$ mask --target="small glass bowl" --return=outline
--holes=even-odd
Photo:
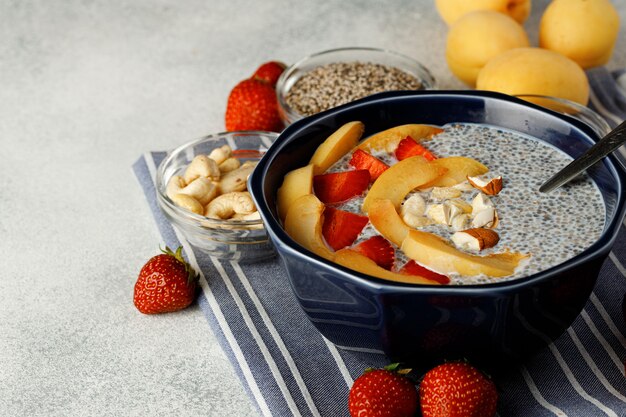
[[[277,133],[258,131],[240,131],[238,132],[227,132],[206,136],[183,145],[169,152],[158,168],[156,180],[157,201],[162,211],[175,228],[196,248],[212,256],[222,259],[236,260],[243,263],[250,263],[274,257],[275,252],[261,220],[224,220],[214,219],[199,215],[175,205],[166,193],[166,186],[173,175],[182,175],[187,167],[196,155],[208,154],[214,149],[227,144],[233,149],[233,156],[239,159],[242,163],[249,160],[258,161],[279,135]]]
[[[515,97],[528,101],[551,110],[577,119],[589,125],[598,135],[601,138],[612,130],[604,118],[590,108],[573,101],[561,98],[549,96],[525,94],[523,95],[515,95]]]
[[[361,47],[348,47],[329,50],[310,55],[300,60],[286,69],[278,79],[276,89],[280,116],[286,126],[306,116],[300,113],[288,104],[286,98],[289,91],[293,86],[303,75],[316,68],[327,64],[347,62],[356,62],[378,64],[396,68],[416,77],[421,84],[419,90],[434,89],[436,85],[435,80],[427,68],[412,58],[389,50]]]

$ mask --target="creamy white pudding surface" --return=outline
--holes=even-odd
[[[422,144],[438,157],[463,156],[475,159],[490,168],[483,178],[503,177],[503,189],[498,195],[489,197],[496,208],[499,220],[496,230],[501,239],[495,247],[481,251],[480,255],[507,250],[531,254],[530,258],[511,276],[503,278],[450,276],[453,284],[481,284],[524,277],[560,264],[577,255],[592,245],[601,235],[605,221],[605,209],[602,197],[595,183],[586,175],[550,193],[539,193],[539,186],[553,174],[572,160],[570,156],[550,145],[529,136],[495,127],[481,124],[451,124],[443,127],[444,131]],[[419,228],[424,231],[432,232],[449,239],[454,232],[448,225],[435,224]],[[362,198],[356,198],[336,207],[345,210],[361,214]],[[330,168],[328,172],[352,169],[348,164],[351,153]],[[375,153],[376,157],[391,165],[397,162],[392,154]],[[368,224],[356,243],[378,233]],[[473,189],[463,192],[460,198],[470,203],[479,191]],[[400,249],[396,247],[396,268],[408,261]],[[441,203],[432,198],[429,191],[419,193],[430,204]]]

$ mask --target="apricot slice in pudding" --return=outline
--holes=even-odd
[[[286,233],[299,244],[317,255],[332,261],[334,254],[331,249],[327,246],[323,238],[322,229],[324,219],[323,215],[325,208],[324,204],[313,194],[309,194],[297,198],[290,206],[286,216],[284,224]]]
[[[345,248],[338,251],[335,254],[334,262],[338,264],[358,272],[375,277],[397,282],[413,284],[431,284],[436,285],[440,283],[430,280],[421,276],[403,274],[387,270],[377,265],[376,262],[364,255],[352,249]]]
[[[345,124],[328,137],[323,143],[318,146],[309,163],[315,166],[315,175],[320,174],[324,172],[356,146],[364,131],[364,126],[362,122],[354,121]]]
[[[380,199],[389,199],[397,210],[407,194],[411,191],[416,188],[433,182],[447,172],[446,168],[436,165],[420,156],[415,156],[399,162],[392,166],[380,175],[380,176],[373,184],[366,196],[363,203],[363,211],[367,214],[370,205],[374,201]]]
[[[312,194],[313,188],[313,177],[314,165],[311,164],[304,167],[291,171],[285,175],[283,183],[277,192],[277,203],[278,213],[281,220],[284,220],[287,214],[288,209],[295,200],[303,195]]]
[[[411,259],[438,272],[446,275],[456,273],[467,276],[474,276],[484,274],[491,277],[505,277],[513,274],[522,260],[530,255],[513,252],[496,253],[483,256],[474,255],[460,251],[441,237],[431,233],[411,229],[401,246],[402,251]]]
[[[384,237],[396,245],[401,246],[410,229],[401,218],[391,200],[387,199],[380,199],[372,202],[369,207],[368,214],[369,219],[373,227]]]
[[[407,124],[391,128],[373,135],[361,142],[357,148],[367,152],[376,151],[385,151],[388,153],[393,153],[401,140],[409,136],[417,142],[421,140],[428,139],[444,130],[433,126],[418,124]]]
[[[451,157],[439,158],[432,161],[430,163],[437,167],[446,169],[447,171],[444,175],[425,185],[419,188],[440,187],[450,187],[460,183],[466,180],[468,176],[472,177],[485,174],[489,169],[481,163],[471,158],[459,156],[453,156]]]

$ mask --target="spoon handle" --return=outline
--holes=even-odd
[[[573,179],[579,174],[613,151],[626,142],[626,120],[605,136],[583,154],[558,172],[543,184],[539,189],[540,192],[549,192],[557,188]]]

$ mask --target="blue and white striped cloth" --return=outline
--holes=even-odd
[[[378,352],[357,352],[340,350],[322,337],[308,320],[293,296],[284,270],[278,260],[249,265],[217,260],[193,249],[163,216],[156,202],[154,180],[157,166],[165,155],[164,151],[144,154],[132,167],[143,190],[164,242],[169,247],[183,246],[186,256],[195,268],[201,272],[199,304],[211,328],[231,362],[248,394],[262,416],[348,416],[347,397],[352,382],[366,367],[387,365],[388,359]],[[626,380],[624,366],[626,355],[626,325],[622,309],[623,298],[626,293],[626,230],[623,229],[609,258],[603,266],[597,285],[586,307],[565,334],[527,363],[495,381],[499,392],[498,415],[502,417],[553,416],[586,417],[595,416],[626,417]],[[608,72],[593,71],[589,74],[594,90],[592,105],[614,126],[626,117],[626,93],[620,98],[614,98],[611,94],[617,92],[614,80]],[[608,74],[615,86],[605,88]],[[621,72],[623,87],[626,92],[626,77]]]
[[[604,67],[597,67],[587,71],[587,75],[591,86],[591,92],[590,96],[589,107],[605,118],[609,125],[613,128],[626,119],[626,69],[622,69],[611,72]]]

